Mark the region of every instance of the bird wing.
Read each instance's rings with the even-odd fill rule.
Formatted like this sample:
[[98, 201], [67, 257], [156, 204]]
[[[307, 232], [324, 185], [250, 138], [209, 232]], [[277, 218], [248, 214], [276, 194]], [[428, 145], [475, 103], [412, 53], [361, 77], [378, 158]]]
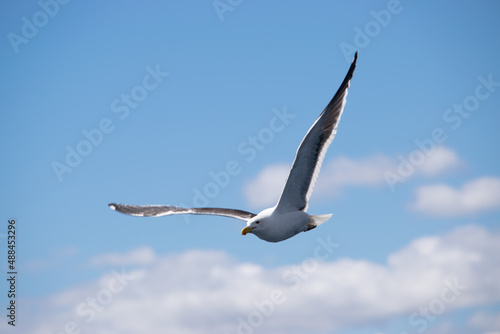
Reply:
[[306, 210], [308, 201], [319, 173], [322, 163], [328, 148], [336, 134], [339, 121], [345, 105], [349, 86], [356, 65], [357, 57], [357, 51], [346, 76], [335, 95], [306, 134], [299, 147], [282, 194], [276, 208], [277, 212], [286, 212], [296, 210]]
[[174, 206], [156, 205], [148, 205], [142, 206], [110, 203], [109, 206], [112, 209], [122, 213], [134, 216], [150, 217], [154, 217], [179, 214], [211, 215], [216, 215], [229, 217], [247, 221], [256, 216], [255, 214], [241, 210], [220, 208], [183, 208]]

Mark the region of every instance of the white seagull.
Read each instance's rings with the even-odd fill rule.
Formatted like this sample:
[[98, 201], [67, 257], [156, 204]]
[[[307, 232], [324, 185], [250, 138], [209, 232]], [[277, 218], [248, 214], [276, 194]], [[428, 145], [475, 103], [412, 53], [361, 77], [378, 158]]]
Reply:
[[110, 203], [109, 208], [133, 216], [153, 217], [179, 214], [212, 215], [226, 216], [242, 220], [247, 222], [247, 226], [241, 230], [241, 234], [245, 235], [249, 233], [255, 234], [258, 238], [270, 242], [279, 242], [292, 237], [301, 232], [305, 232], [315, 228], [328, 220], [333, 214], [317, 215], [310, 215], [306, 212], [309, 199], [328, 148], [336, 134], [339, 121], [345, 106], [349, 85], [356, 65], [357, 57], [357, 51], [346, 76], [335, 95], [306, 134], [297, 151], [292, 167], [280, 198], [276, 206], [264, 210], [256, 215], [249, 212], [235, 209], [217, 208], [183, 208], [174, 206], [156, 205], [141, 206]]

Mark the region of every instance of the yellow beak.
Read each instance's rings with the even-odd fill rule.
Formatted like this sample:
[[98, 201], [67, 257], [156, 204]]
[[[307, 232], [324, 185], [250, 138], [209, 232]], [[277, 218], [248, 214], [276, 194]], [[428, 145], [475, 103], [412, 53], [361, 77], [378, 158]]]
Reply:
[[243, 228], [241, 232], [241, 235], [246, 235], [246, 234], [251, 232], [252, 230], [256, 228], [257, 227], [252, 227], [246, 226], [248, 227]]

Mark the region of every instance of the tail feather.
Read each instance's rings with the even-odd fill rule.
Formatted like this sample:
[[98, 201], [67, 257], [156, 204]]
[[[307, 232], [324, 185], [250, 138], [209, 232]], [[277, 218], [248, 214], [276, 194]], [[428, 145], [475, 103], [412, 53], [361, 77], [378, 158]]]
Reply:
[[331, 218], [332, 214], [326, 214], [322, 215], [312, 215], [310, 221], [307, 225], [307, 227], [306, 231], [308, 231], [317, 227], [318, 226], [319, 226]]

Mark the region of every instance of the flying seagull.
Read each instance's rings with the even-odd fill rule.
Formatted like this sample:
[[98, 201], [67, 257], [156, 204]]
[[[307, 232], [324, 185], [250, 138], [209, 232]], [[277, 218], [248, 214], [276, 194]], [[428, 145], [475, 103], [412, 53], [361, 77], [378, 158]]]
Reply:
[[180, 214], [215, 215], [230, 217], [242, 220], [247, 222], [247, 226], [241, 230], [241, 234], [245, 235], [249, 233], [255, 234], [258, 238], [270, 242], [279, 242], [294, 236], [299, 233], [311, 230], [328, 220], [333, 214], [317, 215], [310, 215], [306, 212], [309, 199], [328, 148], [336, 134], [339, 121], [345, 105], [349, 86], [356, 65], [357, 57], [357, 51], [345, 78], [334, 96], [304, 137], [297, 151], [292, 167], [280, 198], [276, 206], [264, 210], [256, 215], [249, 212], [235, 209], [217, 208], [183, 208], [174, 206], [156, 205], [141, 206], [110, 203], [108, 207], [122, 213], [134, 216], [153, 217]]

